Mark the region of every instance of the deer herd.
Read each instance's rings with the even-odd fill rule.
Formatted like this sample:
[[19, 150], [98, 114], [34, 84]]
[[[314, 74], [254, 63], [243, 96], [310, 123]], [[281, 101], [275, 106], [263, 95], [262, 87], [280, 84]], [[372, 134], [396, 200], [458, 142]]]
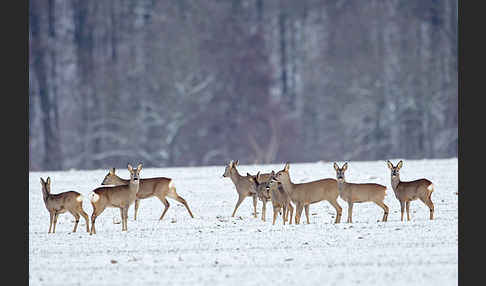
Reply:
[[[302, 183], [293, 183], [290, 178], [289, 170], [290, 166], [287, 162], [283, 169], [277, 172], [240, 175], [237, 169], [239, 160], [229, 162], [225, 169], [223, 177], [229, 177], [234, 184], [238, 195], [238, 199], [232, 213], [233, 218], [238, 208], [245, 198], [251, 196], [253, 200], [253, 216], [257, 218], [257, 200], [263, 201], [261, 220], [266, 220], [266, 203], [271, 200], [273, 208], [273, 217], [272, 224], [275, 224], [278, 214], [282, 216], [283, 224], [292, 224], [292, 219], [295, 209], [295, 224], [299, 224], [303, 209], [305, 209], [306, 221], [309, 225], [309, 205], [323, 201], [328, 201], [336, 211], [335, 223], [339, 223], [342, 215], [342, 208], [338, 203], [338, 196], [348, 204], [348, 213], [347, 222], [352, 224], [352, 212], [354, 203], [372, 202], [383, 209], [382, 221], [387, 222], [389, 207], [383, 202], [386, 195], [386, 187], [382, 185], [373, 183], [350, 183], [345, 180], [345, 173], [348, 167], [346, 162], [341, 168], [337, 163], [333, 164], [336, 174], [336, 179], [328, 178]], [[129, 179], [123, 179], [115, 174], [115, 168], [110, 169], [102, 182], [102, 186], [93, 190], [88, 197], [92, 205], [91, 226], [90, 230], [88, 216], [82, 207], [83, 195], [74, 191], [69, 191], [57, 194], [51, 194], [51, 180], [49, 176], [45, 181], [41, 177], [41, 183], [44, 203], [50, 215], [49, 233], [55, 233], [58, 215], [68, 211], [74, 216], [75, 222], [73, 232], [75, 232], [81, 215], [86, 221], [86, 229], [90, 234], [96, 234], [95, 220], [107, 207], [120, 209], [122, 227], [122, 231], [127, 231], [128, 209], [134, 203], [134, 220], [136, 220], [140, 201], [151, 197], [157, 197], [165, 206], [159, 220], [163, 219], [170, 205], [166, 198], [173, 199], [183, 204], [192, 218], [194, 217], [185, 199], [178, 195], [172, 179], [164, 177], [148, 178], [140, 179], [141, 163], [135, 169], [128, 163]], [[403, 160], [395, 166], [388, 160], [387, 165], [391, 172], [391, 185], [401, 207], [401, 222], [406, 208], [408, 222], [410, 218], [410, 202], [419, 199], [430, 209], [430, 220], [433, 220], [434, 208], [431, 198], [434, 186], [430, 180], [420, 179], [412, 181], [401, 181], [399, 172], [403, 165]]]

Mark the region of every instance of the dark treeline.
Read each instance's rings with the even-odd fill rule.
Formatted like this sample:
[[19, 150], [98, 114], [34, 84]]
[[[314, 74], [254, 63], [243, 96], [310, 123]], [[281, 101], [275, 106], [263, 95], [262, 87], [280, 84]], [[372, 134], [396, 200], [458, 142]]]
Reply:
[[401, 157], [410, 159], [456, 157], [458, 144], [457, 0], [433, 0], [306, 1], [220, 0], [197, 1], [109, 0], [31, 0], [29, 9], [29, 170], [89, 169], [127, 166], [127, 162], [143, 162], [145, 167], [167, 166], [221, 165], [231, 159], [246, 163], [271, 163], [328, 160], [382, 160]]

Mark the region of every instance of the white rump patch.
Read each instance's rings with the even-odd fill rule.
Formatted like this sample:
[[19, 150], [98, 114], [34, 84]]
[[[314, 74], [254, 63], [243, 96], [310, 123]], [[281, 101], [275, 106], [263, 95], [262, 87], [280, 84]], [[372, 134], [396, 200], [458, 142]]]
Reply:
[[433, 184], [431, 184], [426, 188], [430, 191], [433, 191]]
[[99, 195], [93, 192], [89, 195], [89, 199], [93, 202], [97, 202], [99, 199], [100, 198]]
[[84, 196], [80, 195], [75, 199], [79, 202], [82, 202], [83, 201], [83, 197]]

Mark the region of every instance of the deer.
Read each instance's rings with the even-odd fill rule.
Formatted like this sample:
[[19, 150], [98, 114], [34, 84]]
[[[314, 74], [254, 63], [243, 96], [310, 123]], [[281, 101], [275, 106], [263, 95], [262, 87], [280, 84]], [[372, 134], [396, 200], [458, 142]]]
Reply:
[[[192, 218], [194, 217], [186, 200], [177, 194], [176, 188], [171, 178], [161, 177], [155, 177], [153, 178], [141, 178], [139, 181], [139, 188], [134, 205], [134, 220], [136, 220], [140, 202], [140, 200], [149, 198], [156, 197], [163, 203], [165, 207], [159, 219], [159, 221], [163, 219], [170, 206], [169, 201], [165, 198], [169, 198], [177, 201], [183, 204]], [[129, 184], [130, 180], [122, 178], [115, 174], [115, 168], [111, 168], [101, 183], [103, 185], [125, 185]]]
[[[270, 181], [272, 177], [271, 173], [266, 173], [260, 174], [260, 172], [259, 171], [257, 175], [252, 175], [248, 173], [247, 172], [247, 177], [250, 181], [254, 182], [256, 187], [260, 184], [266, 183]], [[265, 194], [263, 186], [260, 191], [258, 188], [255, 189], [257, 194], [257, 198], [261, 200], [263, 204], [262, 209], [262, 216], [261, 218], [265, 223], [266, 219], [266, 206], [267, 202], [271, 201], [271, 198]], [[258, 176], [259, 178], [259, 182], [256, 182], [256, 177]]]
[[256, 211], [257, 203], [257, 195], [253, 181], [249, 179], [251, 177], [240, 175], [236, 168], [239, 163], [239, 159], [234, 162], [231, 160], [226, 167], [224, 172], [222, 176], [225, 177], [229, 177], [234, 184], [238, 195], [238, 199], [231, 217], [234, 217], [236, 212], [238, 208], [245, 198], [252, 196], [253, 200], [254, 212], [254, 217], [257, 217]]
[[139, 176], [142, 168], [142, 164], [139, 164], [135, 170], [129, 163], [127, 167], [130, 174], [130, 179], [128, 184], [124, 185], [99, 187], [92, 191], [89, 196], [93, 208], [93, 212], [91, 216], [91, 231], [89, 235], [96, 234], [95, 222], [97, 217], [108, 207], [113, 208], [119, 208], [120, 210], [122, 222], [122, 231], [127, 231], [127, 226], [128, 210], [131, 204], [133, 204], [136, 199], [140, 184]]
[[291, 200], [295, 205], [295, 224], [299, 224], [303, 208], [305, 208], [305, 212], [307, 224], [310, 224], [309, 217], [309, 205], [325, 200], [329, 202], [336, 210], [336, 216], [335, 223], [339, 223], [342, 215], [342, 207], [337, 203], [338, 194], [337, 181], [332, 178], [327, 178], [309, 182], [296, 184], [291, 181], [289, 173], [289, 163], [287, 162], [282, 170], [277, 172], [272, 179], [273, 180], [282, 184], [283, 190], [289, 195]]
[[50, 223], [48, 233], [51, 233], [51, 228], [53, 233], [55, 233], [57, 220], [59, 215], [66, 212], [70, 212], [74, 216], [75, 220], [74, 228], [72, 232], [76, 232], [80, 217], [82, 215], [86, 222], [86, 229], [88, 233], [90, 231], [89, 226], [88, 214], [84, 211], [82, 206], [83, 198], [82, 194], [75, 191], [68, 191], [56, 194], [51, 194], [51, 180], [48, 176], [45, 182], [42, 177], [40, 179], [42, 188], [43, 200], [46, 207], [50, 215]]
[[391, 185], [394, 191], [396, 197], [400, 203], [401, 207], [401, 221], [403, 221], [405, 207], [406, 207], [407, 221], [410, 221], [410, 211], [409, 213], [410, 202], [414, 200], [419, 199], [429, 208], [430, 212], [430, 220], [433, 220], [434, 214], [434, 205], [431, 199], [431, 196], [434, 190], [434, 184], [429, 180], [424, 178], [412, 181], [401, 181], [399, 172], [403, 165], [403, 161], [401, 159], [395, 167], [388, 159], [386, 164], [391, 171]]
[[272, 225], [275, 225], [276, 218], [281, 210], [283, 210], [282, 214], [283, 218], [283, 222], [284, 226], [288, 219], [290, 225], [292, 222], [292, 218], [294, 209], [291, 203], [290, 197], [284, 190], [281, 184], [276, 182], [277, 181], [272, 180], [275, 175], [274, 170], [270, 174], [270, 179], [266, 180], [261, 178], [260, 172], [257, 173], [257, 175], [251, 178], [255, 184], [257, 193], [259, 197], [263, 197], [266, 201], [271, 200], [273, 208], [273, 220]]
[[384, 203], [384, 199], [386, 195], [386, 187], [382, 185], [374, 183], [349, 183], [345, 181], [345, 172], [347, 169], [348, 165], [347, 161], [340, 169], [338, 164], [335, 161], [333, 166], [334, 166], [338, 183], [338, 188], [339, 194], [342, 199], [348, 203], [348, 217], [347, 222], [352, 224], [352, 217], [353, 205], [354, 203], [373, 202], [379, 206], [384, 210], [384, 214], [382, 218], [382, 222], [386, 222], [388, 216], [389, 210], [388, 206]]

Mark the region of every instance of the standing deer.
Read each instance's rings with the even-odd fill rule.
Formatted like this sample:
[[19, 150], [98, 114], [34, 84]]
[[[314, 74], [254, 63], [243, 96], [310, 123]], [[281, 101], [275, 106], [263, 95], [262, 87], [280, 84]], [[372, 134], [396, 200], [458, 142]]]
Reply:
[[91, 218], [92, 225], [90, 235], [96, 234], [95, 223], [96, 218], [108, 207], [119, 208], [120, 210], [122, 221], [122, 231], [127, 231], [127, 222], [129, 206], [135, 201], [139, 190], [139, 175], [142, 168], [142, 164], [139, 164], [135, 170], [129, 163], [127, 169], [130, 171], [130, 180], [128, 184], [115, 186], [107, 186], [96, 188], [90, 195], [90, 200], [92, 204], [93, 210]]
[[354, 203], [373, 202], [379, 206], [384, 210], [384, 214], [382, 220], [384, 222], [388, 221], [387, 220], [389, 209], [384, 203], [384, 199], [386, 195], [386, 187], [382, 185], [373, 183], [364, 183], [360, 184], [354, 183], [350, 183], [346, 182], [344, 174], [348, 166], [347, 162], [340, 168], [334, 161], [334, 170], [335, 168], [338, 184], [338, 188], [339, 194], [342, 199], [348, 203], [348, 217], [347, 222], [352, 224], [352, 212]]
[[430, 220], [433, 220], [434, 210], [434, 205], [431, 199], [432, 192], [434, 191], [434, 186], [432, 182], [424, 178], [412, 181], [400, 181], [400, 176], [399, 172], [403, 165], [403, 162], [400, 160], [397, 166], [393, 166], [393, 164], [389, 161], [387, 161], [388, 168], [391, 170], [391, 184], [394, 191], [396, 197], [399, 201], [401, 206], [401, 221], [403, 221], [404, 212], [404, 208], [406, 207], [407, 217], [407, 221], [410, 221], [410, 216], [409, 212], [410, 202], [414, 200], [419, 199], [429, 208], [430, 212]]
[[[152, 197], [156, 197], [163, 203], [165, 207], [159, 220], [162, 220], [170, 205], [166, 198], [171, 198], [183, 204], [192, 218], [194, 217], [185, 199], [178, 195], [172, 179], [164, 177], [157, 177], [153, 178], [146, 178], [140, 179], [139, 186], [139, 190], [134, 205], [134, 220], [136, 220], [139, 207], [140, 200]], [[130, 180], [124, 179], [115, 174], [115, 168], [111, 168], [103, 180], [102, 185], [128, 185]]]
[[295, 217], [295, 223], [299, 224], [303, 208], [305, 207], [305, 212], [308, 225], [309, 223], [309, 205], [315, 203], [325, 200], [329, 202], [336, 210], [337, 213], [335, 223], [339, 223], [342, 215], [342, 209], [337, 201], [338, 193], [337, 183], [335, 179], [328, 178], [305, 183], [295, 184], [291, 182], [289, 174], [289, 163], [286, 163], [284, 169], [276, 173], [273, 179], [281, 183], [284, 190], [290, 197], [296, 208]]
[[[261, 200], [263, 204], [262, 207], [262, 218], [261, 216], [262, 221], [266, 222], [266, 204], [271, 200], [269, 196], [266, 196], [263, 191], [264, 189], [265, 188], [261, 188], [262, 191], [260, 191], [256, 188], [257, 197]], [[266, 173], [262, 174], [261, 175], [259, 171], [258, 174], [254, 176], [248, 173], [247, 174], [247, 178], [256, 183], [255, 181], [257, 176], [259, 176], [259, 183], [261, 184], [270, 182], [272, 175], [271, 173]]]
[[42, 188], [43, 198], [46, 208], [50, 214], [50, 222], [49, 229], [48, 233], [51, 233], [51, 228], [53, 227], [52, 233], [55, 233], [56, 226], [58, 215], [64, 213], [68, 210], [75, 218], [75, 223], [74, 227], [73, 232], [76, 232], [80, 216], [81, 215], [85, 219], [86, 223], [86, 229], [89, 233], [89, 224], [88, 215], [84, 211], [82, 207], [83, 196], [79, 193], [74, 191], [69, 191], [57, 194], [51, 194], [50, 189], [50, 185], [51, 181], [49, 176], [45, 182], [41, 177], [40, 179]]
[[241, 176], [236, 168], [240, 160], [236, 160], [234, 163], [232, 159], [226, 167], [224, 172], [223, 177], [229, 177], [235, 185], [238, 195], [238, 199], [231, 217], [234, 217], [237, 209], [246, 197], [252, 196], [253, 200], [254, 212], [254, 217], [257, 218], [256, 212], [257, 200], [257, 196], [254, 184], [249, 178], [245, 176]]
[[258, 174], [252, 178], [255, 183], [257, 193], [259, 197], [262, 197], [266, 200], [271, 200], [273, 208], [273, 220], [272, 224], [274, 225], [278, 214], [283, 209], [283, 224], [285, 225], [286, 221], [289, 220], [289, 224], [292, 224], [293, 208], [290, 197], [284, 190], [281, 184], [276, 182], [277, 181], [272, 180], [275, 175], [275, 171], [272, 171], [271, 176], [269, 180], [262, 180], [260, 173], [256, 173]]

